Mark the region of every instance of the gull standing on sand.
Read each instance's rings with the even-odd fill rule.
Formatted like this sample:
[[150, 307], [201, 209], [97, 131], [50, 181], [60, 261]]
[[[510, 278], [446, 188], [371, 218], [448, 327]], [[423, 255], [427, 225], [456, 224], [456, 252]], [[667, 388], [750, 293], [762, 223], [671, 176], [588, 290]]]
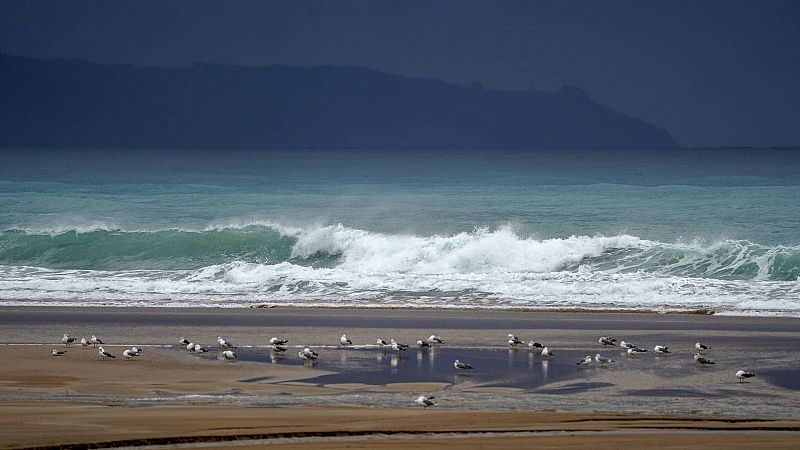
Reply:
[[442, 338], [436, 335], [432, 335], [427, 339], [428, 343], [435, 344], [443, 344], [446, 342]]
[[693, 357], [695, 361], [701, 364], [714, 364], [716, 363], [707, 358], [703, 356], [699, 353], [695, 353]]
[[99, 345], [104, 344], [102, 340], [98, 338], [94, 335], [92, 335], [89, 342], [96, 346]]
[[437, 403], [432, 400], [436, 397], [432, 396], [428, 397], [421, 395], [415, 400], [415, 404], [425, 407], [431, 406], [435, 406], [436, 404]]
[[598, 352], [598, 354], [596, 354], [594, 359], [597, 363], [601, 365], [606, 365], [604, 364], [615, 362], [615, 360], [601, 356]]
[[133, 350], [127, 349], [123, 352], [123, 355], [127, 361], [128, 360], [135, 358], [134, 357], [138, 356], [138, 353], [134, 352]]
[[380, 338], [378, 340], [377, 338], [376, 344], [381, 348], [382, 348], [387, 345], [388, 345], [386, 341], [384, 339]]
[[179, 344], [183, 346], [188, 346], [186, 345], [190, 344], [190, 341], [185, 338], [186, 337], [181, 337], [178, 341]]
[[710, 347], [698, 342], [694, 346], [696, 350], [701, 353], [707, 351], [705, 350], [710, 350]]
[[347, 338], [346, 334], [343, 334], [340, 338], [339, 342], [342, 347], [346, 347], [348, 345], [352, 345], [352, 341], [348, 338]]
[[65, 333], [62, 338], [61, 341], [64, 345], [68, 346], [72, 344], [76, 339], [75, 337], [71, 337], [67, 334]]
[[86, 340], [85, 336], [83, 339], [82, 337], [80, 343], [83, 348], [89, 347], [88, 346], [91, 344]]
[[226, 350], [222, 352], [222, 355], [225, 360], [233, 360], [237, 359], [237, 355], [231, 350]]
[[66, 350], [61, 350], [53, 349], [51, 352], [51, 356], [53, 356], [60, 357], [65, 355], [66, 354]]
[[583, 366], [587, 366], [591, 365], [592, 361], [592, 357], [587, 355], [585, 358], [577, 362], [576, 365]]
[[114, 355], [107, 351], [101, 346], [100, 346], [98, 350], [99, 355], [100, 355], [103, 359], [110, 358], [114, 359], [116, 357]]
[[744, 380], [755, 376], [756, 374], [753, 372], [749, 372], [742, 370], [738, 370], [735, 375], [739, 382], [743, 382]]
[[603, 345], [615, 346], [616, 345], [616, 341], [617, 340], [612, 337], [606, 336], [601, 336], [598, 340], [599, 343]]
[[232, 343], [228, 341], [224, 338], [220, 336], [218, 336], [217, 341], [218, 347], [221, 348], [237, 348]]
[[548, 347], [545, 346], [542, 350], [541, 352], [541, 356], [544, 358], [548, 358], [555, 355], [555, 353], [551, 351]]
[[288, 344], [289, 341], [286, 339], [279, 338], [275, 337], [272, 337], [269, 341], [270, 344], [273, 345], [283, 345]]
[[470, 364], [462, 362], [459, 361], [461, 360], [456, 359], [453, 364], [454, 367], [459, 370], [470, 370], [474, 368], [470, 365]]
[[665, 346], [657, 345], [654, 348], [654, 352], [658, 354], [667, 354], [672, 353], [669, 351], [669, 347]]
[[136, 346], [133, 346], [131, 349], [132, 352], [136, 353], [137, 356], [142, 353], [142, 349]]
[[514, 346], [519, 345], [525, 343], [516, 336], [512, 334], [508, 334], [508, 345], [510, 346]]

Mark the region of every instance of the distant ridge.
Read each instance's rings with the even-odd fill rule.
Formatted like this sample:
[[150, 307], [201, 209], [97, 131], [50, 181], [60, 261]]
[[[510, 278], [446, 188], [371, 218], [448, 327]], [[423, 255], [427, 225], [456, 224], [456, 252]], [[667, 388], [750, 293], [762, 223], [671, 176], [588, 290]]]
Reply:
[[229, 66], [197, 63], [190, 67], [168, 68], [97, 64], [82, 60], [44, 60], [0, 54], [0, 146], [153, 148], [458, 148], [462, 149], [493, 148], [674, 148], [679, 146], [664, 129], [600, 105], [579, 88], [567, 86], [555, 92], [486, 90], [477, 83], [471, 88], [430, 79], [411, 79], [362, 68], [330, 66], [307, 68], [280, 66]]

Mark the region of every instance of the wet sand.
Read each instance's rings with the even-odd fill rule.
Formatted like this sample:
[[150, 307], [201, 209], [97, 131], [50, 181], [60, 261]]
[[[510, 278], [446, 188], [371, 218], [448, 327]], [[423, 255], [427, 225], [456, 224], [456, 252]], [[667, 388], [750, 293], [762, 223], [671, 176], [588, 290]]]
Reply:
[[[512, 447], [534, 438], [538, 446], [597, 446], [596, 433], [603, 433], [601, 449], [625, 445], [724, 448], [735, 443], [750, 448], [792, 447], [800, 440], [800, 390], [795, 348], [800, 348], [800, 320], [788, 318], [752, 318], [692, 315], [392, 310], [267, 309], [47, 308], [0, 308], [0, 360], [6, 362], [0, 368], [0, 447], [11, 447], [132, 440], [125, 445], [192, 443], [223, 440], [215, 445], [268, 442], [292, 447], [433, 448], [442, 445]], [[72, 346], [64, 357], [48, 356], [65, 332], [78, 337], [97, 334], [118, 357], [126, 345], [144, 345], [144, 353], [135, 361], [101, 360], [96, 350]], [[219, 334], [238, 344], [239, 361], [218, 361], [214, 351], [200, 358], [175, 347], [178, 336], [186, 336], [210, 346]], [[654, 344], [670, 345], [674, 354], [660, 358], [649, 353], [633, 359], [595, 342], [604, 333], [651, 348]], [[447, 338], [444, 347], [395, 355], [371, 346], [379, 336], [412, 343], [433, 333]], [[293, 347], [280, 359], [264, 347], [270, 336], [286, 336], [292, 345], [311, 345], [322, 354], [315, 366], [302, 365]], [[508, 332], [549, 345], [557, 354], [548, 361], [525, 349], [509, 350], [504, 341]], [[576, 368], [577, 358], [598, 352], [619, 360], [609, 367]], [[711, 345], [715, 366], [699, 367], [691, 358], [696, 340]], [[414, 408], [413, 399], [422, 393], [436, 396], [440, 403], [433, 409]], [[475, 362], [475, 372], [460, 375], [451, 366], [455, 357]], [[737, 383], [732, 373], [741, 368], [755, 370], [759, 375], [748, 383]], [[357, 348], [339, 349], [338, 337], [346, 332]]]

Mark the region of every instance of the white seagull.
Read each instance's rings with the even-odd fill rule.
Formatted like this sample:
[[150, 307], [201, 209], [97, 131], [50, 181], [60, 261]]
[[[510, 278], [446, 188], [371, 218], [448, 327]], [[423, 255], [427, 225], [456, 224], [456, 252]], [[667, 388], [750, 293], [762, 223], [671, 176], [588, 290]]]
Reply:
[[186, 350], [190, 352], [194, 351], [194, 348], [195, 344], [191, 342], [190, 342], [185, 346]]
[[284, 345], [288, 343], [289, 341], [286, 339], [279, 338], [275, 337], [272, 337], [269, 341], [270, 344], [273, 345]]
[[509, 346], [514, 346], [525, 343], [516, 336], [512, 334], [508, 334], [508, 342]]
[[431, 344], [425, 341], [419, 340], [417, 341], [417, 345], [420, 349], [429, 348], [431, 347]]
[[76, 339], [75, 337], [72, 337], [65, 333], [62, 338], [61, 341], [64, 345], [68, 346], [72, 344]]
[[697, 342], [694, 347], [699, 352], [703, 352], [707, 350], [710, 350], [710, 347], [701, 343]]
[[102, 344], [104, 344], [102, 340], [98, 338], [94, 335], [92, 335], [89, 342], [96, 346]]
[[707, 358], [703, 356], [699, 353], [695, 353], [693, 357], [695, 361], [701, 364], [714, 364], [716, 363]]
[[437, 403], [432, 400], [436, 397], [432, 396], [428, 397], [421, 395], [415, 400], [415, 404], [425, 407], [431, 406], [435, 406], [436, 404]]
[[[200, 344], [190, 344], [190, 345], [186, 347], [191, 351], [195, 353], [204, 353], [208, 351], [207, 349]], [[191, 348], [187, 347], [191, 346]]]
[[319, 356], [318, 352], [313, 351], [306, 347], [298, 353], [298, 355], [301, 359], [310, 361], [317, 360]]
[[133, 346], [131, 349], [132, 352], [136, 353], [136, 355], [138, 355], [142, 353], [142, 349], [136, 346]]
[[638, 353], [643, 353], [648, 351], [645, 349], [641, 349], [637, 347], [631, 347], [633, 348], [628, 348], [627, 352], [628, 356], [634, 356], [640, 354]]
[[53, 356], [60, 357], [65, 355], [66, 354], [66, 350], [61, 350], [53, 349], [51, 352], [51, 356]]
[[603, 345], [607, 345], [612, 346], [616, 345], [616, 341], [617, 340], [612, 337], [606, 336], [601, 336], [598, 340], [599, 343]]
[[115, 356], [109, 352], [105, 350], [101, 345], [98, 350], [99, 355], [104, 359], [109, 358], [115, 358]]
[[555, 353], [551, 351], [548, 347], [545, 346], [542, 350], [541, 353], [542, 357], [547, 358], [553, 356], [554, 356]]
[[384, 339], [380, 338], [378, 340], [377, 338], [376, 344], [381, 348], [382, 348], [387, 345], [388, 345], [386, 341]]
[[286, 352], [287, 350], [287, 348], [280, 345], [274, 344], [276, 345], [272, 345], [272, 351], [279, 353]]
[[739, 382], [741, 382], [748, 378], [754, 377], [756, 374], [752, 372], [748, 372], [743, 370], [738, 370], [735, 375]]
[[352, 341], [348, 338], [347, 338], [346, 334], [343, 334], [340, 338], [340, 345], [343, 346], [352, 345]]
[[577, 362], [576, 365], [584, 366], [588, 366], [591, 365], [593, 359], [592, 358], [592, 357], [587, 355], [585, 358]]
[[218, 347], [221, 348], [237, 348], [231, 342], [220, 336], [218, 336], [217, 341]]
[[235, 353], [231, 350], [226, 350], [222, 352], [222, 355], [225, 360], [235, 360], [237, 357], [236, 353]]
[[531, 349], [542, 349], [546, 347], [542, 344], [537, 342], [531, 341], [530, 342], [529, 340], [528, 345]]
[[635, 348], [636, 346], [635, 344], [629, 343], [628, 343], [624, 340], [619, 343], [620, 347], [628, 349]]
[[427, 339], [428, 343], [434, 344], [443, 344], [446, 342], [441, 337], [434, 335], [432, 335]]
[[453, 364], [454, 367], [459, 370], [469, 370], [474, 368], [471, 365], [467, 363], [461, 362], [457, 359], [456, 359]]
[[80, 342], [81, 346], [85, 348], [89, 346], [91, 344], [86, 340], [85, 336], [84, 338], [81, 338]]
[[658, 354], [667, 354], [671, 353], [669, 349], [670, 348], [666, 346], [656, 345], [653, 350]]
[[184, 337], [181, 337], [178, 341], [179, 344], [183, 346], [186, 346], [191, 342]]
[[615, 362], [615, 360], [601, 356], [599, 353], [595, 355], [595, 361], [599, 364], [603, 365], [607, 363]]
[[127, 349], [123, 352], [123, 356], [124, 356], [126, 360], [129, 360], [139, 355], [138, 354], [138, 353], [128, 349]]
[[397, 343], [395, 339], [391, 338], [393, 339], [390, 339], [391, 347], [393, 350], [398, 351], [403, 351], [407, 350], [408, 346], [407, 344]]

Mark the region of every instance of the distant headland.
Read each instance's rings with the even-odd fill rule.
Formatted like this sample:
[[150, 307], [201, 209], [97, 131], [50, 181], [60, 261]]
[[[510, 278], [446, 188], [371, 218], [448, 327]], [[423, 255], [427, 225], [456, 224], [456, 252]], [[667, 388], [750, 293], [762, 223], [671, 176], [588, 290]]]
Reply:
[[172, 68], [98, 64], [79, 59], [38, 59], [0, 54], [0, 147], [223, 148], [365, 148], [388, 149], [418, 148], [479, 149], [674, 148], [680, 146], [666, 131], [654, 125], [603, 106], [578, 87], [567, 86], [555, 92], [489, 90], [476, 83], [468, 87], [432, 79], [405, 78], [365, 68], [329, 66], [305, 68], [281, 66], [232, 66], [198, 63], [188, 67]]

